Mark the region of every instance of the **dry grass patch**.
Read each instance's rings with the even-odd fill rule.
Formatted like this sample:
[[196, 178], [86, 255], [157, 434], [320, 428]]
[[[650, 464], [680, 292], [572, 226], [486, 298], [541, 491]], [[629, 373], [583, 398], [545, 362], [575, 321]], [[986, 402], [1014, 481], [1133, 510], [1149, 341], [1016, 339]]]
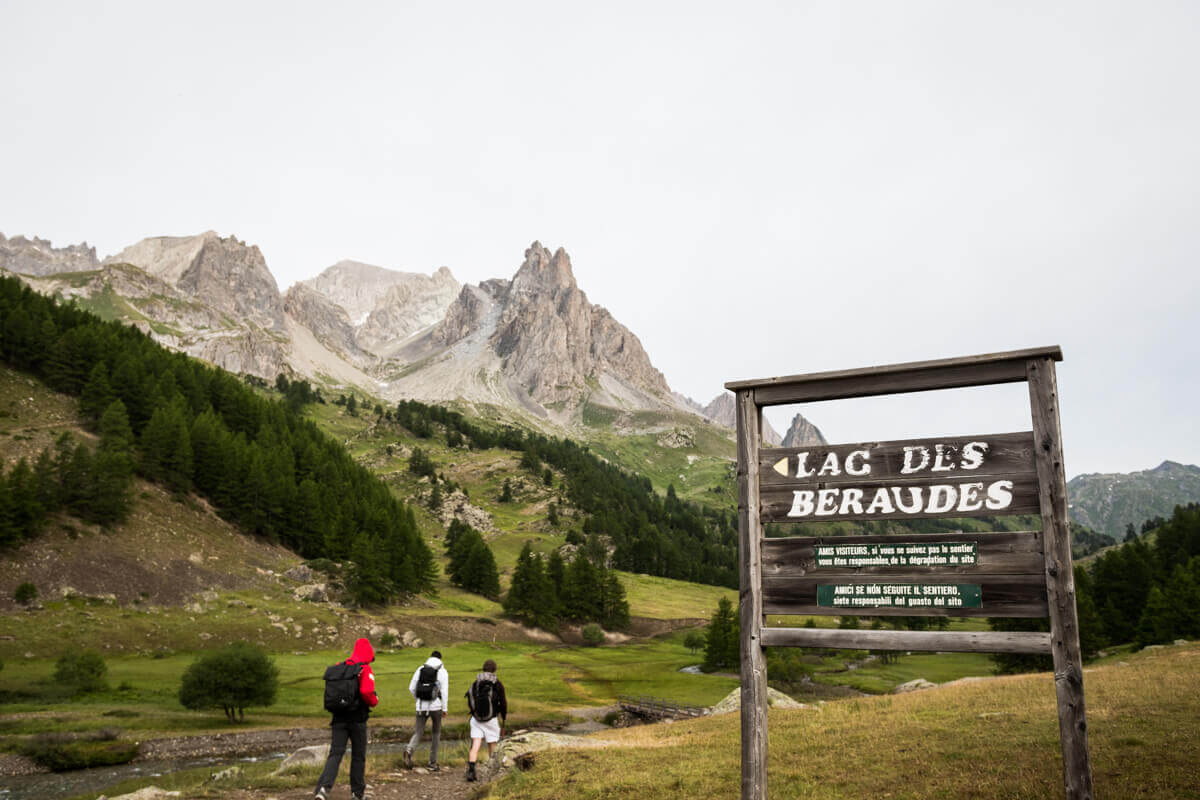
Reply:
[[[770, 711], [770, 790], [772, 798], [1050, 798], [1062, 795], [1061, 764], [1053, 683], [1049, 673], [1001, 678], [906, 695], [874, 697], [828, 703], [812, 710]], [[1196, 769], [1200, 761], [1200, 697], [1194, 689], [1200, 674], [1200, 646], [1190, 645], [1153, 651], [1089, 670], [1085, 679], [1097, 797], [1117, 798], [1200, 798]], [[739, 793], [739, 715], [733, 714], [682, 723], [602, 734], [618, 744], [602, 751], [545, 753], [531, 772], [512, 776], [493, 791], [496, 798], [589, 798], [698, 797], [736, 798]]]

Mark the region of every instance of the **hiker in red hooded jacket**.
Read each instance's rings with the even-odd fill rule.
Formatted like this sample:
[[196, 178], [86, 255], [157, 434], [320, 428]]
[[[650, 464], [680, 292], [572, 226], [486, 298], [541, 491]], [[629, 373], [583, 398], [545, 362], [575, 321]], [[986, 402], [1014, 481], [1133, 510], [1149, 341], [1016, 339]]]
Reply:
[[353, 800], [362, 800], [365, 792], [365, 768], [367, 737], [367, 721], [371, 709], [378, 704], [373, 672], [370, 666], [375, 657], [374, 649], [367, 638], [359, 638], [355, 643], [351, 657], [342, 663], [352, 666], [362, 666], [358, 678], [359, 703], [349, 711], [333, 714], [331, 722], [331, 746], [329, 755], [314, 794], [315, 800], [327, 800], [337, 775], [348, 741], [351, 747], [350, 786]]

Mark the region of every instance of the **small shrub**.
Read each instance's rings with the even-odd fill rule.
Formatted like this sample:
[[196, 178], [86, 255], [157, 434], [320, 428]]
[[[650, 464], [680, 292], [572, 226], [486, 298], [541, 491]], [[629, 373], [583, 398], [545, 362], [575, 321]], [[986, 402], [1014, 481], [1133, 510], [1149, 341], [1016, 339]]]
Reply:
[[54, 679], [58, 684], [71, 688], [78, 693], [100, 691], [108, 688], [105, 679], [107, 668], [101, 655], [93, 650], [84, 650], [67, 654], [59, 658], [56, 664]]
[[397, 637], [390, 633], [386, 633], [379, 637], [379, 645], [383, 648], [390, 648], [394, 646], [398, 640]]
[[585, 646], [594, 647], [604, 643], [604, 633], [602, 629], [598, 624], [591, 623], [582, 627], [581, 634]]
[[39, 594], [37, 588], [32, 582], [26, 581], [17, 586], [13, 596], [16, 603], [23, 605], [28, 605], [38, 598]]
[[21, 748], [22, 754], [32, 759], [41, 765], [56, 772], [94, 767], [117, 765], [128, 763], [138, 754], [139, 746], [137, 742], [120, 740], [112, 731], [102, 731], [88, 738], [74, 738], [66, 734], [44, 734], [36, 736], [24, 743]]

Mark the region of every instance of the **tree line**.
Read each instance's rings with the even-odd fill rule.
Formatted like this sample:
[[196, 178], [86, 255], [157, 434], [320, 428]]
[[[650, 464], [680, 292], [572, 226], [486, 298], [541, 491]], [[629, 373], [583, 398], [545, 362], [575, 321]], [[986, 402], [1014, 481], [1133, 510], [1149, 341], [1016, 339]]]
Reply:
[[506, 426], [493, 430], [474, 424], [459, 412], [409, 399], [381, 412], [383, 417], [404, 427], [421, 439], [435, 436], [435, 425], [443, 427], [448, 446], [478, 449], [501, 448], [521, 453], [521, 467], [548, 485], [553, 478], [547, 466], [562, 474], [568, 500], [583, 513], [582, 536], [606, 538], [612, 545], [612, 566], [616, 569], [733, 588], [737, 586], [737, 544], [736, 515], [730, 511], [713, 510], [679, 499], [672, 485], [663, 497], [655, 492], [648, 478], [625, 471], [597, 457], [588, 447], [564, 438], [554, 438]]
[[[1105, 551], [1089, 565], [1075, 565], [1074, 574], [1081, 649], [1086, 658], [1109, 646], [1132, 644], [1141, 647], [1200, 636], [1200, 505], [1192, 503], [1176, 507], [1170, 519], [1157, 518], [1142, 526], [1143, 533]], [[1050, 657], [1003, 654], [993, 656], [1001, 671], [1050, 668]], [[996, 630], [1049, 630], [1048, 620], [991, 620], [989, 625]]]
[[627, 628], [630, 620], [629, 609], [624, 590], [615, 572], [606, 568], [598, 554], [577, 550], [568, 563], [557, 549], [546, 558], [532, 551], [530, 543], [526, 542], [515, 565], [509, 592], [503, 602], [504, 612], [535, 626], [552, 629], [562, 622], [597, 623], [610, 630]]
[[[305, 385], [284, 387], [286, 402], [265, 398], [231, 374], [162, 347], [135, 328], [103, 320], [71, 303], [63, 304], [32, 291], [15, 278], [0, 278], [0, 356], [6, 364], [34, 375], [55, 390], [80, 397], [80, 407], [89, 424], [97, 428], [117, 400], [123, 405], [131, 436], [127, 454], [135, 470], [179, 493], [194, 491], [208, 499], [223, 516], [250, 532], [281, 543], [303, 556], [351, 562], [348, 587], [361, 602], [377, 602], [430, 588], [437, 573], [432, 554], [420, 536], [412, 510], [395, 498], [383, 482], [352, 459], [342, 446], [298, 413], [298, 406], [319, 396]], [[109, 476], [120, 472], [102, 436], [90, 469]], [[27, 484], [38, 468], [18, 465], [3, 478], [8, 486]], [[67, 510], [82, 509], [83, 501], [67, 502]]]

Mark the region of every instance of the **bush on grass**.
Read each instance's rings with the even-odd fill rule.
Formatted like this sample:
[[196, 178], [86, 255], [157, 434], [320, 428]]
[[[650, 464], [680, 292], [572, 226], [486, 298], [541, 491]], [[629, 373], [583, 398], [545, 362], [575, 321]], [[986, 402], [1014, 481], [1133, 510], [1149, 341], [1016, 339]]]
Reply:
[[65, 654], [57, 660], [54, 678], [56, 683], [71, 690], [75, 693], [83, 693], [101, 691], [107, 688], [105, 677], [107, 668], [102, 656], [94, 650], [84, 650]]
[[32, 582], [26, 581], [21, 583], [16, 587], [13, 597], [16, 602], [21, 605], [30, 605], [39, 595], [37, 588]]
[[56, 772], [94, 767], [109, 766], [129, 763], [138, 753], [139, 743], [120, 739], [117, 730], [103, 730], [86, 737], [75, 737], [69, 734], [55, 733], [41, 734], [26, 741], [20, 748], [22, 753], [42, 766]]
[[204, 655], [191, 664], [184, 673], [179, 694], [180, 703], [187, 709], [198, 710], [221, 708], [230, 722], [244, 722], [244, 711], [246, 707], [272, 705], [276, 700], [279, 671], [273, 660], [257, 647], [244, 643], [236, 643], [221, 650]]
[[583, 642], [586, 646], [593, 647], [600, 645], [604, 642], [604, 633], [601, 627], [594, 623], [583, 626], [581, 633]]

